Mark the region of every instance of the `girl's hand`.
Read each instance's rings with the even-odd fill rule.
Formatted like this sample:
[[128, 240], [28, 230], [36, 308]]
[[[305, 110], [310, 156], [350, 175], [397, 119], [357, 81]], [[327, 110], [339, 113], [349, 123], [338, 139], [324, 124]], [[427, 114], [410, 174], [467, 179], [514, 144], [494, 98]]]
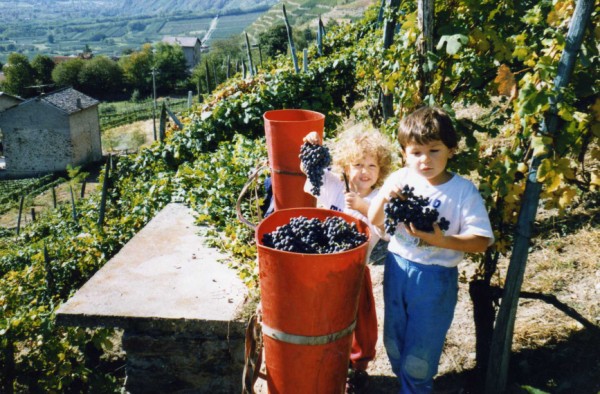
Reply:
[[309, 133], [303, 138], [303, 142], [306, 142], [315, 145], [322, 145], [322, 143], [321, 139], [319, 135], [316, 131], [313, 131]]
[[345, 192], [345, 204], [347, 208], [355, 210], [361, 212], [364, 216], [367, 213], [369, 205], [364, 199], [360, 197], [359, 193], [353, 191]]

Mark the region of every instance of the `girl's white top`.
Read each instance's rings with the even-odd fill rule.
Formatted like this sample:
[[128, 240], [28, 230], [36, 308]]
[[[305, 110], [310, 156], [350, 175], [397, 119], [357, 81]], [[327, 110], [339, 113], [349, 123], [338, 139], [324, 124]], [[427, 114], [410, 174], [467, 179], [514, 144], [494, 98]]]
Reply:
[[[369, 254], [380, 239], [380, 231], [370, 224], [368, 218], [356, 210], [350, 209], [345, 207], [345, 183], [340, 179], [338, 175], [329, 170], [325, 170], [323, 176], [323, 184], [320, 189], [320, 196], [315, 196], [317, 199], [317, 205], [324, 208], [343, 212], [363, 221], [369, 226], [371, 235], [369, 246]], [[312, 185], [308, 177], [304, 186], [304, 191], [312, 195]], [[377, 194], [379, 189], [374, 189], [369, 195], [362, 198], [369, 203]]]
[[[407, 168], [403, 168], [391, 174], [386, 180], [381, 189], [383, 194], [395, 185], [414, 187], [414, 195], [429, 198], [429, 206], [436, 209], [439, 213], [438, 221], [443, 217], [450, 222], [449, 227], [444, 233], [448, 235], [461, 234], [476, 235], [489, 238], [489, 245], [493, 244], [494, 238], [488, 214], [483, 200], [477, 189], [472, 182], [456, 174], [446, 183], [439, 185], [431, 185], [426, 179]], [[463, 257], [465, 252], [457, 251], [428, 245], [407, 233], [405, 226], [402, 222], [397, 226], [396, 230], [389, 243], [388, 250], [408, 260], [423, 264], [456, 267]]]

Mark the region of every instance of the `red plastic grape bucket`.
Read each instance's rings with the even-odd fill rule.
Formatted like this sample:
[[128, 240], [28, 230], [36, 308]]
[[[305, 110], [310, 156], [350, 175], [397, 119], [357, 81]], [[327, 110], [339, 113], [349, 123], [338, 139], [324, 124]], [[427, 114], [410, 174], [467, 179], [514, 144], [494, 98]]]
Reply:
[[[258, 251], [261, 298], [263, 318], [263, 336], [268, 389], [270, 393], [318, 393], [327, 394], [344, 392], [360, 290], [363, 279], [370, 233], [368, 227], [364, 222], [341, 212], [317, 208], [293, 208], [274, 211], [258, 225], [255, 232]], [[307, 254], [282, 251], [267, 247], [262, 244], [262, 235], [275, 231], [278, 227], [289, 223], [290, 219], [299, 216], [323, 220], [331, 216], [338, 216], [351, 223], [356, 223], [358, 230], [367, 235], [367, 241], [355, 248], [344, 252], [328, 254]]]
[[274, 204], [276, 210], [281, 209], [300, 207], [316, 207], [316, 202], [315, 198], [303, 190], [306, 177], [301, 171], [299, 155], [304, 136], [312, 131], [316, 131], [322, 139], [323, 134], [325, 115], [314, 111], [298, 109], [269, 110], [263, 115], [268, 155], [271, 170]]

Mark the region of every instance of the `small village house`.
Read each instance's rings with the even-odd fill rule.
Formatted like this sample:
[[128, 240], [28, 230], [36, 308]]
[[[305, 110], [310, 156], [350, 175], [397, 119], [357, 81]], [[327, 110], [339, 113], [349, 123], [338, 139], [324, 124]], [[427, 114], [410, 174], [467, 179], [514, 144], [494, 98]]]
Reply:
[[23, 99], [17, 96], [11, 95], [0, 91], [0, 112], [1, 112], [24, 101]]
[[200, 39], [196, 37], [182, 37], [166, 36], [162, 38], [162, 42], [172, 45], [177, 45], [181, 47], [183, 51], [186, 60], [187, 68], [192, 69], [199, 63], [200, 59], [202, 45]]
[[101, 160], [102, 156], [98, 107], [99, 101], [71, 88], [66, 88], [23, 101], [0, 112], [0, 129], [3, 135], [3, 141], [5, 165], [4, 176], [15, 177], [23, 177], [52, 172], [63, 171], [70, 165], [76, 166]]
[[[17, 96], [14, 96], [0, 91], [0, 113], [6, 109], [16, 105], [23, 101], [23, 99]], [[2, 130], [0, 127], [0, 170], [4, 169], [5, 167], [3, 148], [4, 144], [3, 143], [3, 137]]]

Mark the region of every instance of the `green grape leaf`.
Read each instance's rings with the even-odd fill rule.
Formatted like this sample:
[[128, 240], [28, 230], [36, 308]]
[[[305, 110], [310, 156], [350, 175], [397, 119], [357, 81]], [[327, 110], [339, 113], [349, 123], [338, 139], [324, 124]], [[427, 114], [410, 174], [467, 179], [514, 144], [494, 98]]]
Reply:
[[468, 42], [468, 36], [461, 34], [456, 34], [452, 35], [445, 35], [441, 37], [436, 47], [437, 50], [441, 50], [446, 43], [446, 54], [453, 55], [457, 53], [464, 44], [465, 46]]

